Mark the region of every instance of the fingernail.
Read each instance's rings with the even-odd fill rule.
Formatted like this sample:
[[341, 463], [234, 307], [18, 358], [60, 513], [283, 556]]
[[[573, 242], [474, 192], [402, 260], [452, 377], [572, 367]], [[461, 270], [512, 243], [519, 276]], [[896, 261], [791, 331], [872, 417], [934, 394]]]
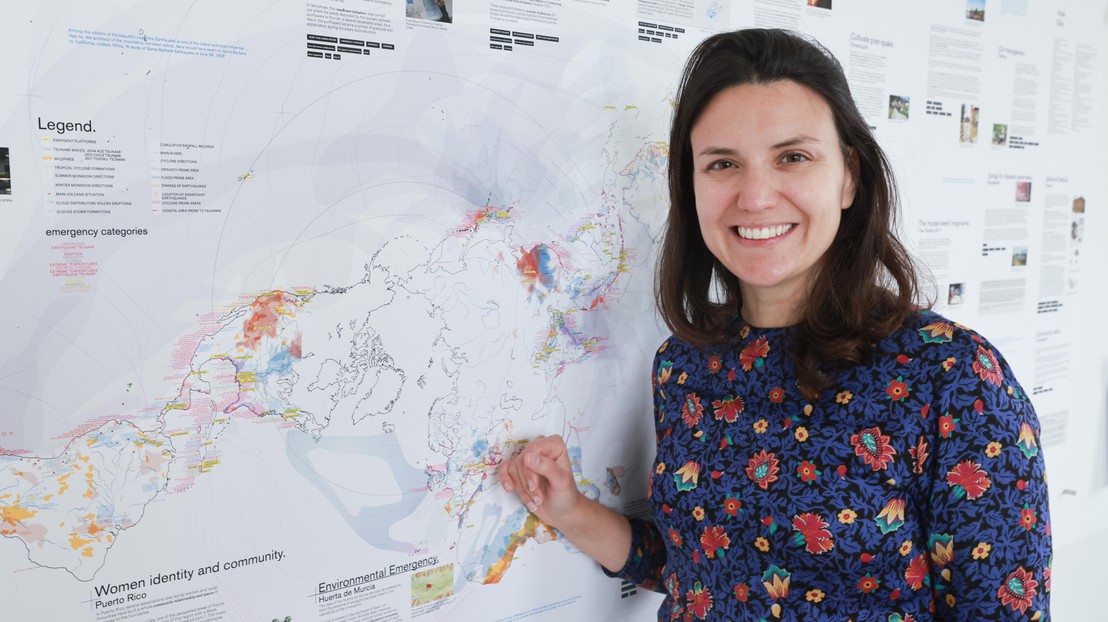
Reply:
[[535, 481], [532, 481], [528, 482], [528, 488], [531, 492], [537, 489], [537, 484]]
[[537, 505], [533, 502], [528, 502], [527, 505], [528, 510], [533, 513], [537, 510]]

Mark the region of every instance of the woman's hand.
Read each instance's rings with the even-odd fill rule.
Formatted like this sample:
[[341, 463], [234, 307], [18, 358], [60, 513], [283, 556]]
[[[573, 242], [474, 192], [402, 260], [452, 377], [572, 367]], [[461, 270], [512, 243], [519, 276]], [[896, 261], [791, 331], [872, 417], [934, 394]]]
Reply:
[[539, 436], [530, 441], [520, 453], [502, 463], [499, 468], [499, 474], [502, 485], [507, 492], [515, 492], [527, 508], [546, 524], [561, 529], [568, 523], [572, 523], [583, 496], [577, 489], [564, 440], [559, 436]]
[[613, 572], [623, 567], [631, 546], [631, 525], [624, 516], [586, 497], [578, 491], [564, 440], [559, 436], [542, 436], [531, 440], [520, 453], [502, 462], [498, 471], [502, 486], [509, 492], [515, 492], [524, 504], [544, 523], [557, 529], [579, 548], [606, 568]]

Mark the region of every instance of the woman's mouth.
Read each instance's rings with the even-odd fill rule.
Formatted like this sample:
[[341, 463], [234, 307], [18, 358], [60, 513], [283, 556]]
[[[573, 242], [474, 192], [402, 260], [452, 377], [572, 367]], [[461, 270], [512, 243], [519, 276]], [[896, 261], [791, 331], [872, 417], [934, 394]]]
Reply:
[[774, 238], [783, 235], [794, 228], [795, 224], [784, 224], [775, 226], [759, 227], [745, 227], [739, 226], [734, 229], [740, 238], [752, 240], [762, 240]]

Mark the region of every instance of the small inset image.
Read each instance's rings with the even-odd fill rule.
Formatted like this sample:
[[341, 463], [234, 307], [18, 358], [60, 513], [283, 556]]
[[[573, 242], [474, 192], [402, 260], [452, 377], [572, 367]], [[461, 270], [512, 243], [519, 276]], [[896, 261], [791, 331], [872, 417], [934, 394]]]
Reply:
[[5, 147], [0, 147], [0, 195], [11, 195], [11, 169], [10, 165], [9, 148]]
[[1083, 236], [1084, 226], [1083, 219], [1074, 219], [1071, 224], [1071, 239], [1078, 244], [1083, 241]]
[[1085, 201], [1084, 197], [1077, 197], [1073, 200], [1072, 207], [1072, 213], [1085, 213]]
[[453, 0], [406, 0], [406, 17], [446, 23], [452, 23], [452, 8]]
[[1027, 246], [1023, 245], [1014, 246], [1012, 247], [1011, 266], [1026, 266], [1028, 255]]
[[903, 121], [909, 119], [909, 110], [910, 98], [906, 96], [890, 95], [889, 99], [888, 118], [892, 120], [899, 120]]
[[981, 22], [985, 22], [985, 0], [966, 0], [966, 18], [972, 20]]
[[992, 137], [992, 145], [997, 146], [1006, 146], [1008, 137], [1008, 128], [1007, 124], [993, 124]]
[[412, 607], [416, 608], [453, 595], [455, 578], [453, 563], [414, 572], [411, 579]]
[[973, 104], [962, 104], [961, 109], [961, 118], [959, 134], [959, 142], [973, 144], [977, 142], [980, 110], [979, 107]]
[[832, 9], [832, 0], [807, 0], [807, 5], [810, 7], [826, 9]]
[[1030, 202], [1031, 198], [1031, 181], [1016, 181], [1015, 202]]
[[964, 300], [964, 283], [951, 283], [948, 288], [948, 306], [956, 306], [962, 304]]

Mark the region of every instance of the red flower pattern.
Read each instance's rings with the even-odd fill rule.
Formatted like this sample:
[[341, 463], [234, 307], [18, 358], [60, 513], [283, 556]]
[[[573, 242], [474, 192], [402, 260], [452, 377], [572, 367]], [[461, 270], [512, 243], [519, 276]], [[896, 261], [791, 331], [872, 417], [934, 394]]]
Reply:
[[998, 360], [992, 351], [978, 344], [976, 356], [972, 366], [974, 372], [984, 381], [1000, 387], [1003, 378]]
[[930, 562], [928, 552], [923, 552], [912, 559], [905, 572], [905, 579], [909, 586], [913, 590], [920, 590], [929, 579], [930, 567]]
[[1013, 610], [1023, 614], [1032, 604], [1037, 591], [1038, 582], [1034, 578], [1034, 574], [1020, 566], [1010, 573], [999, 588], [997, 594], [1003, 605], [1008, 606]]
[[875, 591], [880, 585], [879, 579], [869, 575], [865, 575], [859, 579], [857, 586], [859, 590], [866, 594]]
[[1026, 530], [1032, 530], [1038, 521], [1035, 510], [1025, 506], [1021, 511], [1019, 524]]
[[735, 517], [742, 506], [741, 501], [740, 501], [734, 497], [728, 497], [723, 504], [724, 513], [732, 517]]
[[818, 478], [819, 472], [814, 464], [808, 461], [802, 461], [800, 466], [797, 469], [798, 475], [803, 482], [810, 483], [814, 481]]
[[734, 588], [734, 595], [737, 600], [744, 602], [748, 601], [749, 591], [749, 586], [744, 583], [738, 583]]
[[763, 359], [770, 353], [770, 347], [766, 337], [760, 337], [744, 347], [740, 353], [739, 360], [741, 367], [746, 371], [750, 371], [756, 366], [761, 366]]
[[970, 500], [978, 499], [989, 489], [991, 482], [987, 472], [983, 470], [979, 464], [970, 460], [962, 460], [946, 476], [947, 483], [955, 489], [955, 494], [960, 497], [963, 493]]
[[784, 390], [780, 387], [773, 387], [768, 394], [768, 398], [770, 402], [775, 403], [782, 403], [785, 395]]
[[734, 423], [737, 419], [739, 414], [743, 412], [745, 405], [742, 397], [727, 396], [720, 400], [716, 400], [711, 403], [714, 409], [714, 416], [716, 420], [723, 420], [729, 423]]
[[831, 550], [834, 545], [832, 534], [827, 529], [828, 523], [816, 513], [803, 513], [793, 518], [792, 525], [797, 532], [797, 542], [803, 543], [807, 552], [815, 554], [821, 554]]
[[777, 474], [781, 471], [778, 466], [779, 462], [773, 453], [762, 450], [749, 459], [745, 472], [749, 478], [755, 482], [764, 490], [768, 489], [768, 485], [778, 480]]
[[722, 526], [709, 526], [702, 531], [700, 538], [700, 542], [706, 556], [710, 559], [715, 559], [718, 554], [721, 558], [730, 544], [730, 539]]
[[680, 548], [683, 543], [683, 538], [680, 532], [677, 529], [670, 527], [667, 532], [669, 539], [673, 544], [675, 548]]
[[863, 461], [875, 471], [887, 468], [897, 451], [890, 444], [890, 437], [882, 434], [880, 427], [866, 428], [851, 436], [850, 440], [856, 455], [862, 457]]
[[895, 401], [899, 401], [907, 398], [911, 390], [900, 375], [895, 379], [890, 381], [889, 385], [885, 390], [886, 393], [891, 400]]
[[958, 420], [948, 413], [939, 418], [939, 433], [944, 438], [949, 438], [956, 428], [956, 423]]
[[688, 427], [696, 426], [700, 421], [703, 415], [703, 408], [700, 397], [695, 393], [691, 393], [686, 396], [684, 405], [681, 413], [682, 419]]
[[702, 586], [700, 582], [696, 582], [691, 590], [686, 593], [686, 597], [688, 601], [688, 609], [691, 614], [701, 620], [706, 619], [708, 612], [712, 609], [713, 601], [712, 595], [708, 589]]

